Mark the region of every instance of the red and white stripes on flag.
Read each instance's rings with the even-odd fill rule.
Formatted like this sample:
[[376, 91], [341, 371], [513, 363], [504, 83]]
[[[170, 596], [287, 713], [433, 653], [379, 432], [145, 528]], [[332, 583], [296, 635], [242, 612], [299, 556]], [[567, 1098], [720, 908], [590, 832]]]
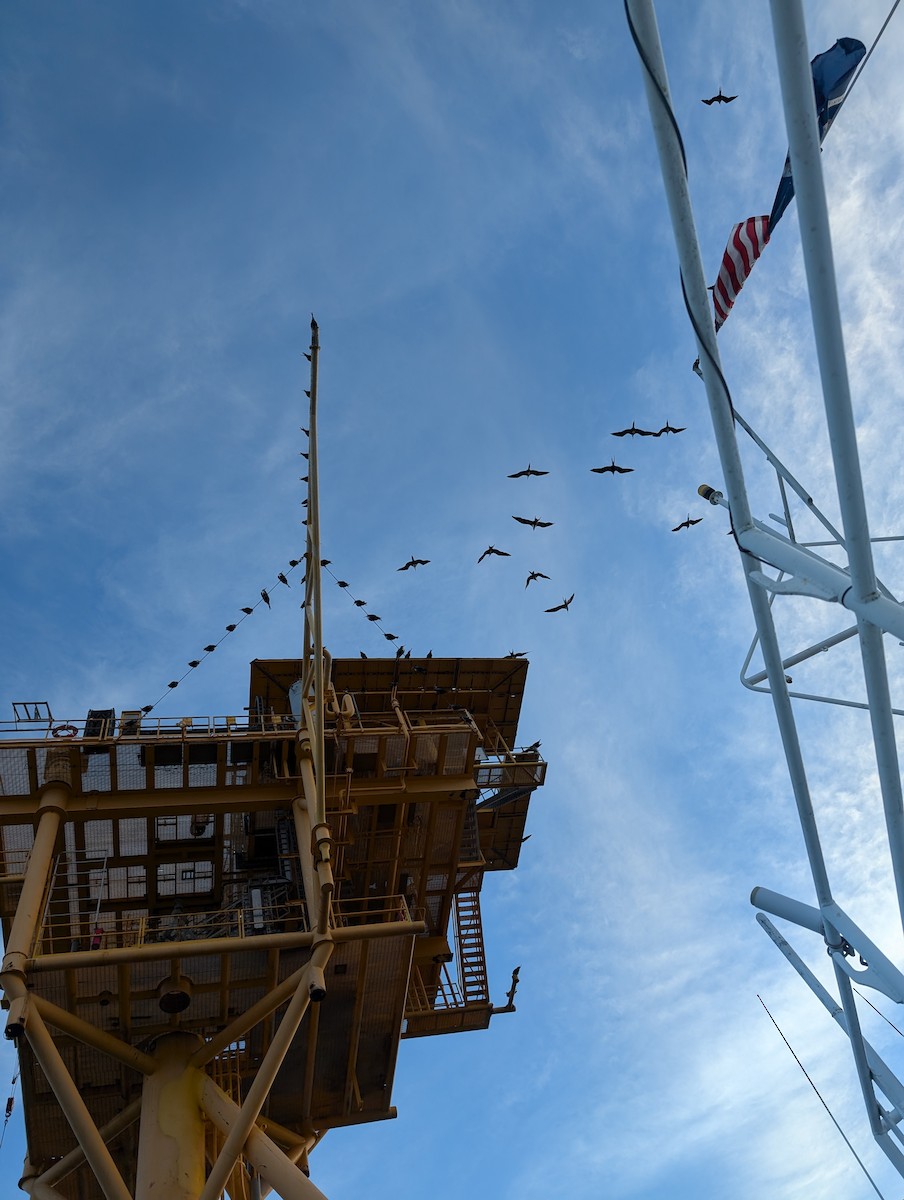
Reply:
[[754, 264], [769, 240], [769, 216], [755, 216], [737, 224], [732, 230], [713, 291], [716, 331], [723, 324]]

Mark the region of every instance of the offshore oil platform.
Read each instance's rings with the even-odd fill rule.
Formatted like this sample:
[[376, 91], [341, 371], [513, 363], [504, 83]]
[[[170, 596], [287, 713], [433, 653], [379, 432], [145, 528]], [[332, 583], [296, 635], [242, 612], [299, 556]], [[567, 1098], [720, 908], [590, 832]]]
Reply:
[[517, 970], [504, 1005], [490, 999], [480, 908], [484, 874], [517, 867], [531, 795], [544, 781], [546, 766], [535, 747], [518, 750], [517, 728], [528, 665], [523, 658], [332, 659], [322, 644], [316, 418], [318, 330], [312, 321], [310, 443], [303, 652], [300, 658], [251, 662], [248, 709], [240, 715], [160, 718], [145, 710], [92, 709], [78, 719], [58, 718], [45, 701], [15, 702], [13, 720], [0, 726], [0, 908], [5, 950], [0, 972], [7, 1037], [17, 1044], [28, 1150], [20, 1187], [38, 1200], [253, 1200], [272, 1192], [288, 1200], [319, 1198], [307, 1157], [329, 1129], [394, 1117], [391, 1088], [401, 1039], [487, 1028], [494, 1013], [513, 1011]]

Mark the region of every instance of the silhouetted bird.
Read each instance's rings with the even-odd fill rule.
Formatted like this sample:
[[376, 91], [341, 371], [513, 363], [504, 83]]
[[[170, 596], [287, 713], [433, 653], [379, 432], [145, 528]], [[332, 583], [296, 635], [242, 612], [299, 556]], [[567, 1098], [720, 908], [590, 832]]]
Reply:
[[527, 652], [520, 652], [510, 651], [506, 657], [511, 658], [517, 658], [526, 657]]
[[214, 652], [216, 648], [216, 644], [210, 644], [204, 647], [204, 653], [210, 653]]
[[199, 666], [199, 660], [192, 660], [187, 664], [191, 668], [195, 668]]
[[610, 465], [598, 468], [592, 468], [590, 472], [603, 474], [604, 473], [629, 473], [633, 472], [634, 468], [627, 468], [617, 465], [613, 459]]
[[411, 557], [404, 565], [397, 569], [397, 571], [406, 571], [411, 568], [417, 569], [416, 568], [421, 565], [428, 565], [431, 560], [423, 560], [413, 557]]
[[483, 552], [477, 561], [479, 563], [483, 561], [483, 559], [490, 555], [498, 556], [511, 557], [510, 553], [499, 550], [491, 545]]
[[265, 589], [261, 589], [261, 597], [269, 609], [270, 606], [270, 599], [268, 594]]
[[661, 436], [663, 434], [678, 434], [681, 432], [685, 431], [686, 427], [673, 427], [667, 422], [660, 430], [657, 436]]
[[637, 436], [652, 437], [659, 436], [654, 432], [639, 428], [632, 421], [632, 426], [623, 430], [613, 432], [612, 436], [618, 437], [631, 436]]
[[704, 518], [691, 519], [688, 514], [687, 519], [671, 529], [673, 532], [677, 532], [685, 528], [689, 528], [694, 525], [701, 522]]
[[574, 593], [567, 600], [563, 598], [563, 603], [543, 611], [550, 613], [559, 611], [568, 610], [570, 605], [574, 598]]
[[234, 624], [228, 624], [225, 628], [226, 632], [230, 633], [234, 631], [238, 627]]
[[154, 705], [149, 705], [151, 706], [146, 706], [142, 707], [141, 711], [143, 714], [147, 714], [152, 711]]
[[170, 681], [167, 686], [171, 689], [178, 687], [178, 681]]
[[526, 752], [538, 752], [542, 741], [538, 740], [524, 748]]
[[539, 571], [531, 571], [526, 580], [525, 587], [526, 589], [531, 582], [540, 579], [544, 579], [549, 580], [550, 577]]
[[400, 645], [394, 657], [398, 660], [402, 658], [404, 654], [405, 650], [404, 645]]
[[367, 620], [374, 622], [378, 622], [382, 619], [380, 616], [373, 614], [367, 614]]
[[331, 560], [325, 559], [320, 559], [320, 567], [326, 567], [331, 565]]
[[392, 641], [398, 640], [398, 635], [390, 633], [384, 633], [383, 637], [387, 640]]
[[355, 600], [354, 605], [358, 607], [363, 607], [368, 603], [364, 600]]
[[307, 461], [309, 458], [309, 453], [305, 452], [300, 452], [300, 456], [304, 457]]
[[366, 660], [368, 657], [365, 652], [361, 651], [359, 651], [360, 658], [364, 660]]
[[300, 427], [302, 432], [305, 436], [309, 436], [309, 429], [308, 429], [304, 427]]
[[736, 95], [730, 96], [723, 95], [720, 88], [718, 93], [710, 98], [701, 100], [701, 102], [708, 106], [710, 106], [715, 103], [730, 103], [738, 97]]
[[289, 588], [290, 585], [284, 573], [279, 572], [277, 576], [278, 580]]
[[432, 649], [427, 652], [426, 656], [426, 659], [432, 659], [433, 655]]
[[241, 611], [247, 615], [251, 615], [253, 612], [253, 608], [249, 607], [242, 607]]
[[528, 519], [512, 515], [515, 522], [530, 526], [534, 531], [538, 528], [545, 528], [550, 527], [555, 523], [547, 521], [543, 521], [536, 517], [532, 519]]
[[536, 476], [545, 476], [550, 472], [533, 469], [529, 463], [527, 468], [512, 474], [508, 475], [508, 478], [514, 479], [518, 478]]

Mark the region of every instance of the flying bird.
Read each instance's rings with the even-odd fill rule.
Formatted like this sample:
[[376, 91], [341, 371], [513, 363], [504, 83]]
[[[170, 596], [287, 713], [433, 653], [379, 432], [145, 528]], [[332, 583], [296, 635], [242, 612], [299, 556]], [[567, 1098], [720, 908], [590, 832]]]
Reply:
[[431, 560], [422, 560], [412, 556], [404, 565], [397, 569], [397, 571], [406, 571], [411, 568], [415, 569], [421, 565], [428, 565]]
[[536, 517], [529, 519], [512, 515], [516, 522], [529, 526], [535, 531], [538, 527], [543, 528], [551, 527], [554, 523], [547, 521], [543, 521]]
[[550, 577], [539, 571], [531, 571], [528, 576], [524, 587], [527, 588], [530, 582], [540, 579], [544, 579], [549, 580]]
[[603, 467], [590, 469], [592, 473], [613, 473], [631, 473], [635, 470], [632, 468], [627, 468], [617, 465], [612, 458], [611, 464]]
[[730, 103], [738, 97], [736, 96], [727, 96], [723, 95], [720, 88], [718, 93], [710, 98], [701, 100], [701, 102], [708, 106], [710, 106], [715, 103]]
[[661, 436], [663, 434], [678, 434], [681, 432], [685, 431], [686, 427], [672, 427], [667, 420], [665, 425], [658, 432], [657, 436]]
[[672, 528], [672, 532], [677, 532], [685, 528], [689, 528], [694, 525], [701, 522], [704, 518], [691, 519], [688, 514], [687, 519], [676, 526]]
[[490, 555], [509, 557], [512, 555], [508, 552], [499, 550], [491, 545], [483, 552], [477, 561], [479, 563], [483, 561], [483, 559]]
[[261, 597], [269, 609], [270, 605], [270, 599], [268, 594], [265, 589], [261, 589]]
[[567, 599], [563, 599], [563, 603], [543, 611], [550, 613], [559, 611], [568, 610], [570, 605], [574, 598], [574, 593]]
[[631, 427], [619, 431], [615, 431], [611, 434], [616, 437], [633, 436], [655, 437], [659, 435], [655, 432], [636, 427], [636, 425], [633, 421]]
[[241, 611], [247, 615], [251, 615], [254, 610], [250, 607], [242, 607]]
[[508, 478], [514, 479], [523, 477], [538, 476], [543, 476], [548, 474], [550, 472], [533, 469], [529, 463], [527, 468], [512, 474], [508, 475]]

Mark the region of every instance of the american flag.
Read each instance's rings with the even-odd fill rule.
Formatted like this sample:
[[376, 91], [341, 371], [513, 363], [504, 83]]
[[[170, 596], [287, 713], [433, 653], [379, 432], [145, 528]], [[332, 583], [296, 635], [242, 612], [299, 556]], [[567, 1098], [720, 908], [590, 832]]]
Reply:
[[752, 217], [735, 225], [730, 235], [716, 282], [713, 288], [713, 298], [715, 313], [715, 329], [719, 329], [724, 322], [754, 264], [769, 240], [769, 217], [764, 215]]

